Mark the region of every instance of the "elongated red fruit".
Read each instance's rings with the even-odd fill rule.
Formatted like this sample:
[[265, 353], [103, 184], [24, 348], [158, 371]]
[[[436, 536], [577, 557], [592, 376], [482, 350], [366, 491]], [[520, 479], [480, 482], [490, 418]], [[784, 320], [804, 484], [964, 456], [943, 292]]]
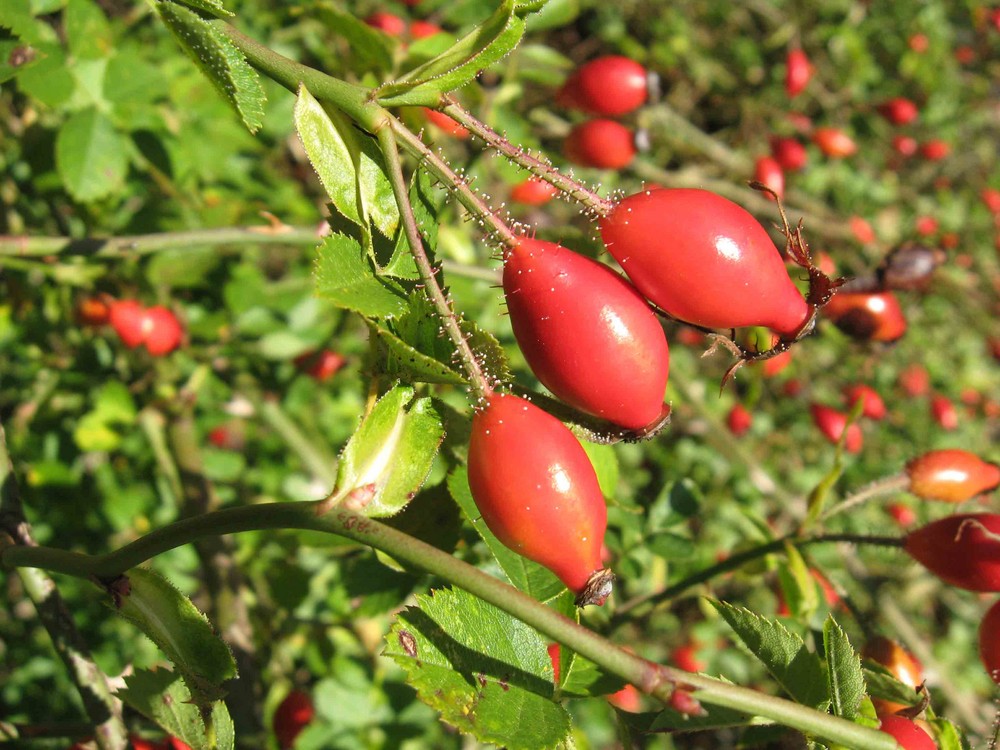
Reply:
[[606, 266], [554, 243], [524, 238], [505, 258], [503, 285], [515, 337], [532, 371], [551, 392], [572, 407], [631, 429], [645, 428], [661, 416], [669, 369], [669, 348], [661, 325], [642, 295], [628, 282]]
[[801, 49], [796, 48], [788, 51], [786, 58], [785, 90], [788, 96], [792, 99], [804, 90], [813, 74], [814, 69], [809, 59]]
[[1000, 600], [988, 610], [980, 626], [979, 633], [979, 651], [982, 662], [988, 674], [1000, 686]]
[[292, 690], [278, 706], [273, 716], [272, 727], [280, 748], [286, 750], [294, 745], [296, 738], [314, 718], [315, 708], [311, 698], [308, 694], [300, 690]]
[[905, 539], [905, 549], [908, 554], [945, 582], [960, 588], [975, 591], [1000, 591], [1000, 514], [963, 514], [950, 516], [928, 524], [910, 533]]
[[787, 273], [782, 257], [764, 228], [744, 208], [710, 191], [695, 189], [661, 189], [628, 196], [599, 222], [604, 243], [640, 292], [661, 309], [681, 320], [708, 328], [734, 328], [755, 325], [767, 326], [785, 337], [793, 335], [803, 327], [811, 311]]
[[601, 549], [606, 528], [607, 510], [592, 463], [575, 437], [559, 420], [518, 396], [494, 393], [473, 417], [468, 459], [468, 473], [471, 492], [485, 524], [499, 540], [512, 550], [552, 570], [577, 596], [577, 604], [602, 603], [610, 592], [611, 574], [602, 566]]
[[905, 468], [910, 481], [909, 491], [920, 498], [950, 502], [962, 502], [1000, 486], [1000, 466], [986, 461], [971, 452], [959, 449], [941, 449], [928, 452], [911, 460]]
[[640, 63], [623, 56], [610, 55], [597, 58], [579, 67], [566, 81], [558, 93], [556, 102], [595, 115], [615, 117], [631, 112], [646, 102], [648, 90], [648, 77], [646, 69]]

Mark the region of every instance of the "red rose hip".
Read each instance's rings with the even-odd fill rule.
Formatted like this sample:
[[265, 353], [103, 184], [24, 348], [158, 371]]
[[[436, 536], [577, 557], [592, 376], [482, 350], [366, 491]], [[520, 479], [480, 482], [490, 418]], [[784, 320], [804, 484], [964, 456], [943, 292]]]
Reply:
[[273, 718], [272, 727], [280, 748], [286, 750], [292, 747], [298, 734], [311, 722], [315, 714], [315, 710], [312, 700], [308, 694], [299, 690], [292, 690], [283, 700], [276, 709]]
[[661, 189], [628, 196], [600, 221], [600, 232], [608, 249], [641, 293], [661, 309], [682, 321], [709, 328], [735, 328], [756, 325], [765, 326], [790, 339], [807, 323], [810, 308], [788, 275], [782, 257], [764, 228], [745, 209], [715, 193], [698, 189]]
[[905, 470], [910, 482], [909, 491], [920, 498], [950, 502], [962, 502], [994, 489], [1000, 484], [1000, 466], [985, 461], [973, 453], [959, 449], [942, 449], [928, 452], [910, 461]]
[[910, 533], [905, 539], [904, 548], [908, 554], [942, 580], [954, 586], [973, 591], [1000, 591], [1000, 514], [965, 514], [950, 516], [928, 524]]
[[979, 633], [979, 651], [982, 662], [987, 672], [993, 681], [1000, 685], [1000, 600], [988, 610], [980, 626]]
[[918, 725], [913, 721], [902, 716], [890, 714], [879, 717], [881, 722], [880, 731], [892, 736], [904, 750], [937, 750], [937, 746], [933, 739]]
[[646, 69], [639, 63], [626, 57], [611, 55], [595, 59], [579, 67], [566, 81], [557, 94], [557, 103], [595, 115], [612, 117], [627, 114], [645, 103], [648, 92], [648, 75]]
[[472, 495], [486, 525], [500, 541], [514, 551], [550, 569], [577, 596], [577, 604], [603, 603], [609, 593], [612, 576], [602, 565], [601, 552], [607, 521], [607, 508], [592, 464], [579, 442], [559, 420], [525, 400], [514, 395], [493, 393], [473, 418], [468, 458], [468, 475]]
[[623, 125], [613, 120], [603, 119], [596, 119], [586, 121], [575, 126], [566, 137], [563, 146], [564, 153], [569, 160], [581, 166], [605, 169], [617, 169], [627, 166], [635, 156], [637, 152], [633, 133]]
[[788, 97], [793, 98], [804, 90], [812, 76], [814, 68], [806, 55], [801, 49], [796, 48], [788, 51], [786, 58], [785, 90]]
[[505, 257], [503, 284], [512, 327], [520, 348], [533, 372], [549, 390], [572, 407], [636, 431], [661, 418], [669, 368], [669, 349], [663, 329], [649, 305], [632, 285], [606, 266], [554, 243], [524, 238]]
[[863, 437], [860, 427], [857, 423], [847, 424], [847, 415], [833, 408], [818, 404], [814, 404], [810, 407], [814, 423], [824, 435], [828, 441], [835, 444], [839, 442], [846, 428], [847, 433], [844, 439], [844, 447], [848, 453], [856, 454], [861, 450], [863, 443]]

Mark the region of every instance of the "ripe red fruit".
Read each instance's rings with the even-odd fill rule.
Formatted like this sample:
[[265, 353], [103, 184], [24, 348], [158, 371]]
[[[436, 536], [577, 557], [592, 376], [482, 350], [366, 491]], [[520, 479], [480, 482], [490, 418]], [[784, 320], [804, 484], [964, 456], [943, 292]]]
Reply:
[[697, 657], [696, 651], [697, 649], [696, 643], [689, 642], [675, 648], [671, 653], [670, 658], [670, 662], [675, 666], [686, 671], [697, 673], [703, 671], [706, 667], [705, 663]]
[[398, 37], [402, 36], [406, 30], [406, 22], [401, 18], [391, 13], [380, 11], [376, 11], [370, 15], [365, 19], [365, 23], [372, 27], [380, 30], [391, 36]]
[[897, 97], [889, 100], [878, 106], [879, 113], [894, 125], [906, 125], [916, 120], [919, 115], [919, 111], [915, 103], [903, 97]]
[[592, 119], [574, 126], [564, 141], [563, 148], [564, 153], [569, 160], [581, 166], [606, 169], [617, 169], [627, 166], [637, 154], [633, 133], [623, 125], [613, 120], [603, 119]]
[[422, 110], [427, 120], [433, 125], [447, 135], [451, 136], [460, 140], [464, 140], [469, 138], [470, 134], [468, 130], [445, 113], [425, 107]]
[[640, 692], [632, 684], [626, 684], [623, 688], [616, 692], [607, 696], [607, 700], [611, 705], [620, 710], [629, 713], [637, 713], [641, 711], [641, 705], [642, 701]]
[[957, 62], [962, 65], [968, 65], [974, 62], [976, 58], [976, 53], [973, 47], [962, 45], [955, 49], [954, 53], [954, 57]]
[[937, 745], [927, 732], [910, 719], [894, 714], [888, 714], [879, 717], [881, 722], [880, 731], [892, 736], [904, 750], [937, 750]]
[[[761, 157], [756, 160], [755, 166], [754, 179], [763, 184], [775, 193], [780, 200], [784, 197], [784, 191], [785, 183], [783, 170], [777, 160], [771, 157]], [[764, 193], [770, 199], [775, 199], [771, 194]]]
[[312, 720], [315, 714], [315, 709], [309, 694], [299, 690], [292, 690], [283, 700], [276, 709], [273, 718], [272, 727], [280, 748], [286, 750], [292, 747], [297, 736]]
[[576, 438], [559, 420], [518, 396], [493, 393], [473, 418], [468, 456], [468, 473], [471, 492], [485, 524], [504, 545], [553, 571], [576, 595], [579, 604], [602, 603], [610, 592], [610, 573], [602, 569], [601, 551], [607, 520], [607, 509], [592, 464]]
[[1000, 190], [992, 188], [983, 188], [980, 193], [981, 200], [990, 212], [994, 214], [1000, 214]]
[[862, 412], [863, 416], [876, 420], [881, 420], [886, 416], [887, 412], [884, 402], [878, 392], [869, 386], [861, 384], [857, 384], [847, 387], [844, 392], [845, 398], [851, 408], [860, 400], [863, 402]]
[[863, 340], [889, 342], [897, 340], [906, 332], [907, 324], [898, 300], [892, 292], [841, 292], [835, 294], [822, 311], [837, 327], [852, 337]]
[[897, 680], [910, 687], [917, 688], [924, 682], [923, 668], [919, 661], [907, 650], [895, 640], [878, 635], [867, 642], [862, 652], [862, 656], [878, 663], [885, 667]]
[[922, 216], [917, 218], [915, 225], [915, 229], [917, 233], [923, 236], [931, 235], [938, 231], [939, 227], [939, 223], [934, 217], [928, 216]]
[[552, 393], [573, 407], [633, 430], [646, 427], [661, 417], [669, 369], [669, 349], [662, 327], [647, 303], [633, 286], [606, 266], [554, 243], [525, 238], [505, 256], [503, 285], [515, 337], [533, 372]]
[[193, 750], [188, 744], [176, 737], [170, 735], [164, 745], [165, 750]]
[[1000, 686], [1000, 600], [988, 610], [981, 623], [979, 631], [979, 651], [981, 659], [988, 675]]
[[899, 372], [899, 384], [907, 395], [914, 397], [922, 396], [928, 393], [930, 386], [930, 376], [925, 367], [921, 364], [917, 363], [912, 363]]
[[792, 362], [794, 349], [787, 349], [787, 350], [767, 359], [762, 362], [762, 372], [764, 376], [769, 378], [775, 376], [784, 370]]
[[113, 301], [110, 306], [109, 317], [110, 324], [128, 348], [136, 348], [143, 342], [145, 335], [143, 328], [144, 309], [138, 301], [134, 300]]
[[561, 659], [560, 654], [560, 643], [552, 643], [547, 646], [547, 650], [552, 664], [553, 672], [553, 681], [555, 685], [559, 685], [560, 681], [560, 674], [561, 670], [560, 663]]
[[902, 503], [891, 503], [885, 508], [893, 519], [899, 526], [904, 528], [912, 525], [917, 520], [917, 516], [914, 510], [907, 505]]
[[940, 394], [934, 394], [931, 398], [930, 407], [932, 416], [935, 422], [944, 430], [951, 431], [957, 429], [958, 425], [958, 415], [955, 407], [951, 400]]
[[409, 35], [411, 39], [416, 40], [430, 37], [443, 31], [441, 27], [434, 23], [423, 20], [413, 20], [409, 27]]
[[730, 410], [727, 416], [726, 423], [731, 433], [738, 437], [746, 433], [752, 425], [752, 414], [741, 404], [735, 404]]
[[295, 358], [294, 363], [300, 370], [320, 382], [324, 382], [332, 377], [342, 368], [346, 361], [344, 356], [329, 349], [325, 349], [317, 352], [308, 352]]
[[789, 98], [793, 98], [804, 90], [813, 74], [814, 69], [806, 54], [800, 49], [796, 48], [788, 51], [786, 58], [785, 90]]
[[831, 158], [842, 158], [853, 155], [857, 150], [857, 146], [852, 138], [839, 128], [829, 127], [819, 127], [814, 130], [811, 137], [814, 144], [827, 156]]
[[670, 315], [687, 322], [709, 328], [735, 328], [753, 325], [767, 326], [783, 336], [791, 338], [805, 325], [811, 310], [788, 275], [782, 257], [764, 228], [744, 208], [714, 193], [698, 189], [663, 189], [633, 195], [622, 200], [599, 224], [604, 243], [642, 294]]
[[892, 146], [895, 151], [901, 155], [907, 157], [913, 156], [918, 151], [918, 143], [914, 137], [902, 135], [895, 135], [892, 140]]
[[812, 404], [810, 408], [814, 423], [831, 443], [838, 443], [846, 427], [847, 433], [844, 444], [846, 451], [853, 454], [860, 452], [863, 442], [863, 437], [860, 427], [856, 422], [847, 427], [847, 415], [830, 407], [819, 404]]
[[941, 449], [924, 453], [907, 463], [905, 471], [910, 480], [909, 491], [920, 498], [950, 502], [962, 502], [1000, 486], [1000, 466], [983, 460], [973, 453], [958, 449]]
[[908, 42], [910, 49], [919, 54], [925, 52], [929, 47], [929, 40], [926, 34], [918, 33], [909, 37]]
[[648, 77], [646, 69], [638, 63], [626, 57], [611, 55], [595, 59], [579, 67], [566, 81], [557, 94], [556, 99], [558, 103], [595, 115], [604, 116], [617, 116], [629, 113], [645, 103], [648, 93]]
[[142, 322], [142, 328], [145, 346], [150, 354], [154, 356], [161, 356], [169, 353], [179, 346], [183, 338], [183, 329], [180, 323], [172, 311], [165, 307], [155, 306], [144, 311]]
[[974, 591], [1000, 591], [1000, 514], [965, 514], [950, 516], [928, 524], [910, 533], [905, 539], [904, 547], [908, 554], [945, 582], [957, 587]]
[[547, 203], [558, 194], [559, 190], [549, 183], [536, 177], [531, 177], [519, 183], [512, 188], [510, 196], [512, 202], [532, 206], [539, 206]]
[[874, 231], [869, 222], [863, 218], [858, 216], [852, 216], [849, 220], [849, 226], [851, 231], [854, 236], [860, 243], [865, 244], [873, 242], [876, 238]]
[[128, 741], [129, 739], [130, 747], [134, 750], [165, 750], [167, 747], [167, 742], [159, 743], [155, 742], [133, 735], [129, 735]]
[[92, 326], [102, 326], [108, 323], [110, 318], [110, 306], [102, 299], [98, 297], [80, 299], [77, 305], [75, 313], [77, 322], [81, 325]]
[[770, 144], [773, 157], [784, 170], [790, 172], [799, 171], [805, 167], [808, 161], [808, 154], [804, 145], [794, 138], [780, 137], [771, 138]]
[[935, 161], [943, 159], [949, 155], [951, 151], [951, 145], [944, 141], [939, 139], [933, 139], [920, 145], [920, 153], [926, 160]]

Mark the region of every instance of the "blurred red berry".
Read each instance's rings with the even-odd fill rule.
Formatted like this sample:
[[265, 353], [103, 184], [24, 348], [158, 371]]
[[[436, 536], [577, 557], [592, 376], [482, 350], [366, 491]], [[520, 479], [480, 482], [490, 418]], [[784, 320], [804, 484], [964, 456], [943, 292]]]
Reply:
[[913, 52], [921, 53], [925, 52], [929, 47], [929, 39], [925, 34], [919, 33], [911, 36], [908, 41], [908, 45]]
[[812, 404], [810, 408], [814, 423], [830, 443], [837, 444], [846, 428], [847, 432], [844, 444], [845, 449], [852, 454], [860, 452], [863, 444], [863, 437], [860, 427], [856, 422], [847, 427], [847, 415], [830, 407], [819, 404]]
[[928, 236], [937, 232], [939, 228], [939, 223], [934, 217], [928, 216], [922, 216], [917, 218], [915, 225], [916, 232], [922, 236]]
[[980, 192], [980, 197], [983, 203], [992, 214], [1000, 214], [1000, 190], [988, 187], [982, 189]]
[[730, 409], [726, 420], [728, 428], [732, 434], [738, 437], [746, 433], [752, 425], [752, 414], [741, 404], [736, 404]]
[[99, 297], [82, 298], [77, 304], [75, 314], [77, 322], [81, 325], [98, 327], [108, 323], [110, 319], [111, 309], [107, 302]]
[[899, 384], [907, 395], [915, 397], [925, 395], [929, 392], [930, 386], [930, 376], [923, 364], [914, 363], [907, 366], [900, 371], [898, 379]]
[[952, 401], [946, 397], [940, 394], [934, 394], [931, 398], [930, 408], [933, 419], [945, 430], [950, 431], [957, 429], [958, 425], [958, 416], [957, 411]]
[[867, 341], [893, 342], [902, 337], [907, 329], [907, 321], [896, 296], [891, 292], [837, 292], [822, 310], [822, 314], [830, 320], [841, 330], [857, 340]]
[[704, 662], [697, 657], [697, 645], [693, 642], [689, 641], [673, 649], [669, 658], [670, 663], [679, 668], [689, 672], [701, 672], [705, 670], [706, 666]]
[[[766, 156], [757, 158], [755, 165], [754, 179], [767, 187], [776, 195], [778, 199], [783, 199], [785, 183], [783, 170], [777, 160], [771, 157]], [[766, 198], [774, 200], [774, 196], [769, 193], [765, 193]]]
[[161, 356], [169, 353], [174, 350], [180, 345], [183, 338], [183, 328], [175, 315], [170, 309], [160, 306], [155, 306], [144, 311], [142, 326], [145, 346], [152, 356]]
[[878, 392], [868, 385], [856, 384], [847, 387], [844, 392], [849, 407], [853, 408], [859, 400], [863, 402], [862, 415], [870, 419], [881, 420], [886, 416], [887, 410], [884, 402]]
[[876, 237], [874, 231], [869, 222], [862, 218], [856, 215], [849, 218], [849, 226], [854, 237], [862, 244], [868, 244], [875, 241]]
[[853, 139], [841, 129], [833, 127], [819, 127], [812, 132], [812, 141], [825, 155], [831, 158], [844, 158], [857, 152], [857, 146]]
[[979, 653], [984, 667], [993, 681], [1000, 685], [1000, 600], [988, 610], [981, 623], [979, 630]]
[[391, 36], [400, 37], [406, 32], [406, 22], [398, 16], [384, 11], [376, 11], [368, 16], [365, 20], [365, 23], [372, 27], [380, 30]]
[[301, 371], [320, 382], [324, 382], [332, 377], [342, 368], [346, 361], [344, 356], [328, 349], [315, 352], [308, 352], [294, 359], [294, 363]]
[[917, 514], [912, 508], [905, 504], [897, 502], [889, 504], [886, 509], [889, 514], [899, 526], [905, 528], [914, 524], [917, 520]]
[[457, 139], [462, 140], [468, 139], [470, 135], [469, 131], [464, 127], [446, 114], [442, 112], [425, 107], [422, 110], [428, 122], [429, 122], [444, 133]]
[[919, 111], [915, 103], [903, 97], [896, 97], [885, 102], [877, 107], [879, 113], [894, 125], [906, 125], [916, 120], [919, 115]]
[[607, 696], [608, 702], [616, 708], [627, 713], [637, 713], [641, 711], [641, 694], [632, 684], [628, 684], [620, 690], [612, 694]]
[[802, 92], [806, 87], [814, 72], [813, 66], [804, 52], [797, 47], [788, 51], [786, 58], [785, 91], [788, 96], [793, 98]]
[[275, 710], [272, 722], [272, 727], [280, 748], [286, 750], [292, 747], [297, 737], [301, 732], [314, 718], [315, 710], [311, 697], [306, 693], [300, 690], [291, 690]]
[[955, 49], [954, 54], [955, 60], [962, 65], [968, 65], [974, 62], [976, 58], [975, 50], [971, 47], [966, 45], [961, 45]]
[[410, 23], [408, 32], [411, 39], [416, 40], [431, 37], [443, 31], [441, 27], [431, 22], [423, 20], [415, 20]]
[[903, 750], [937, 750], [937, 745], [927, 732], [910, 719], [894, 714], [879, 716], [881, 723], [879, 730], [890, 735], [897, 741]]
[[121, 300], [110, 303], [109, 318], [110, 324], [128, 348], [137, 348], [143, 341], [146, 335], [143, 329], [144, 307], [136, 300]]
[[895, 151], [901, 155], [907, 157], [913, 156], [917, 152], [919, 145], [914, 137], [902, 135], [897, 135], [892, 138], [892, 146]]
[[947, 142], [940, 139], [933, 139], [920, 145], [919, 149], [922, 156], [926, 159], [931, 161], [935, 161], [943, 159], [949, 155], [951, 151], [951, 146]]
[[511, 190], [510, 197], [512, 202], [525, 205], [536, 206], [544, 205], [558, 194], [559, 190], [549, 183], [536, 177], [531, 177], [514, 186]]
[[804, 145], [794, 138], [782, 137], [773, 137], [770, 141], [772, 155], [782, 169], [788, 172], [796, 172], [801, 170], [808, 164], [808, 153]]
[[616, 55], [607, 55], [592, 60], [582, 65], [568, 77], [556, 96], [556, 103], [580, 110], [592, 115], [608, 117], [617, 117], [633, 111], [645, 103], [648, 95], [649, 76], [645, 68], [639, 63], [627, 57]]

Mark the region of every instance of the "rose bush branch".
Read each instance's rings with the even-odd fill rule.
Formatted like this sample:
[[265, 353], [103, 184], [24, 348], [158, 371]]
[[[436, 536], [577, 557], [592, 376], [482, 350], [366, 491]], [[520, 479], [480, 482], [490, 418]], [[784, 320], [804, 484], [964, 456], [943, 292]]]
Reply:
[[113, 552], [102, 555], [90, 555], [45, 547], [7, 547], [0, 554], [0, 563], [6, 567], [38, 567], [72, 576], [109, 581], [158, 554], [208, 536], [266, 529], [297, 529], [318, 531], [343, 536], [386, 553], [398, 561], [434, 575], [474, 595], [508, 613], [665, 703], [679, 685], [701, 702], [756, 715], [857, 750], [891, 750], [896, 747], [892, 738], [882, 733], [784, 699], [774, 697], [716, 679], [658, 665], [624, 651], [598, 635], [516, 589], [445, 552], [408, 535], [342, 507], [320, 516], [315, 513], [320, 503], [298, 503], [278, 503], [226, 509], [177, 522], [157, 530]]
[[[98, 747], [102, 750], [123, 750], [127, 745], [121, 702], [112, 694], [108, 679], [91, 657], [88, 647], [74, 624], [72, 614], [49, 575], [37, 568], [18, 568], [18, 573], [26, 592], [34, 605], [40, 621], [49, 634], [55, 649], [67, 668], [71, 679], [76, 685], [85, 711], [90, 719]], [[29, 524], [24, 516], [16, 478], [7, 448], [5, 430], [0, 423], [0, 547], [31, 549], [36, 548]]]

